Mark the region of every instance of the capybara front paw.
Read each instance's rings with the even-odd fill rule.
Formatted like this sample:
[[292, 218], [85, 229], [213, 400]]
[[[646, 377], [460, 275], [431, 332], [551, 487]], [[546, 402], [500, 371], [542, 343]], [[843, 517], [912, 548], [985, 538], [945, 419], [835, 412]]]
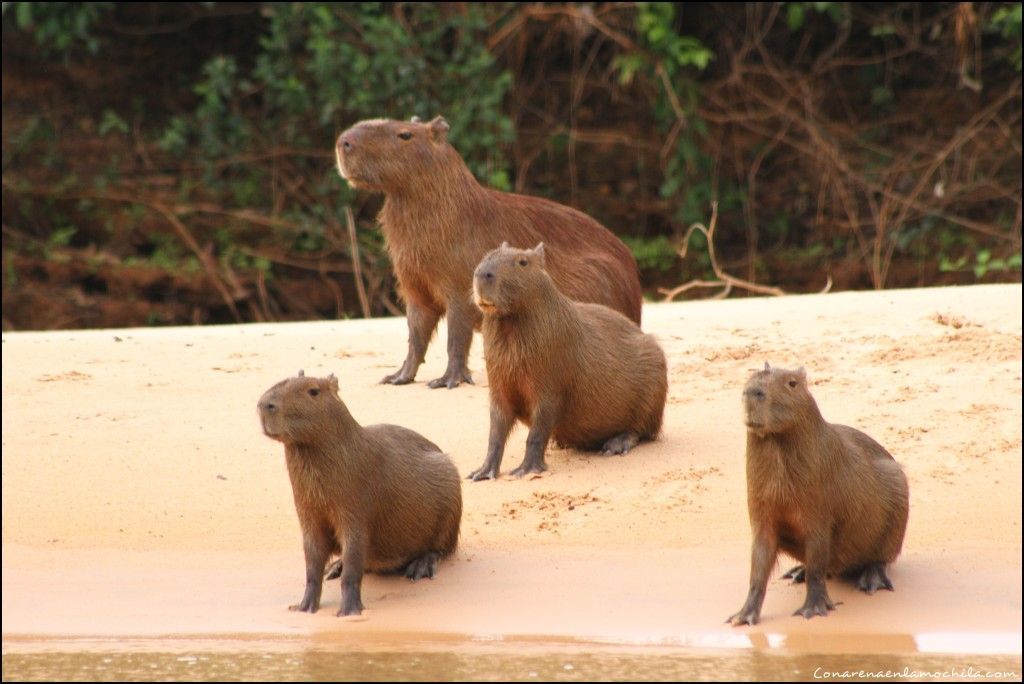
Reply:
[[414, 379], [414, 375], [407, 373], [403, 369], [387, 376], [381, 380], [381, 384], [403, 385], [412, 383]]
[[758, 623], [759, 619], [759, 610], [749, 608], [745, 608], [729, 617], [726, 622], [734, 626], [749, 625], [754, 625]]
[[480, 468], [471, 472], [466, 478], [474, 481], [478, 481], [490, 479], [497, 479], [499, 474], [498, 467], [485, 465]]
[[805, 567], [802, 565], [796, 565], [780, 577], [783, 579], [791, 579], [793, 584], [805, 583]]
[[543, 461], [539, 461], [531, 464], [525, 462], [519, 466], [510, 473], [512, 477], [519, 479], [531, 473], [535, 473], [539, 474], [544, 472], [548, 469], [546, 465]]
[[468, 384], [473, 384], [472, 378], [468, 371], [458, 371], [454, 372], [448, 372], [443, 376], [429, 382], [428, 386], [435, 389], [442, 387], [446, 387], [451, 390], [464, 382]]
[[364, 607], [360, 600], [349, 603], [344, 601], [337, 614], [338, 617], [342, 617], [356, 615], [361, 615]]
[[800, 615], [808, 619], [816, 616], [827, 616], [829, 611], [834, 609], [835, 606], [826, 593], [815, 597], [808, 597], [804, 605], [793, 614]]
[[339, 578], [341, 576], [343, 567], [341, 559], [339, 558], [327, 568], [325, 576], [325, 581]]
[[300, 603], [288, 606], [290, 611], [316, 613], [319, 607], [319, 601], [314, 602], [303, 599]]
[[420, 557], [413, 560], [407, 565], [404, 571], [405, 577], [413, 581], [425, 578], [432, 578], [436, 571], [438, 556], [436, 553], [430, 552]]
[[859, 590], [872, 595], [876, 590], [883, 589], [893, 591], [893, 586], [885, 573], [884, 565], [878, 564], [871, 564], [866, 567], [858, 578], [857, 585]]

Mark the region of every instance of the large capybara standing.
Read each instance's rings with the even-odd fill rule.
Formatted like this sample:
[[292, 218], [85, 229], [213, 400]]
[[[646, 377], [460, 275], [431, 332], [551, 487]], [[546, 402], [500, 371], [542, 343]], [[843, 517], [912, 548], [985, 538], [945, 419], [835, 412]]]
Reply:
[[826, 614], [834, 607], [825, 585], [826, 574], [856, 580], [857, 587], [868, 594], [882, 588], [893, 590], [884, 570], [900, 553], [908, 518], [909, 502], [908, 482], [899, 465], [883, 447], [858, 429], [825, 422], [808, 389], [805, 370], [773, 369], [767, 364], [746, 383], [743, 395], [747, 432], [746, 463], [749, 514], [753, 533], [753, 544], [749, 594], [741, 610], [728, 619], [734, 625], [758, 623], [769, 576], [780, 549], [803, 563], [785, 576], [807, 583], [806, 602], [795, 614], [808, 618]]
[[259, 398], [258, 407], [264, 434], [285, 444], [285, 455], [303, 538], [306, 567], [305, 594], [293, 610], [317, 612], [320, 601], [325, 565], [332, 554], [341, 552], [341, 616], [362, 613], [361, 586], [363, 572], [402, 572], [412, 580], [433, 576], [438, 559], [455, 551], [462, 511], [461, 482], [455, 465], [436, 445], [412, 430], [392, 425], [359, 426], [339, 397], [337, 378], [304, 377], [300, 370], [299, 376], [277, 383]]
[[624, 454], [641, 440], [654, 439], [660, 431], [667, 392], [667, 369], [665, 355], [653, 337], [643, 333], [635, 323], [618, 312], [598, 304], [575, 302], [560, 292], [546, 270], [547, 251], [542, 243], [530, 251], [503, 246], [490, 252], [476, 268], [474, 276], [475, 301], [484, 314], [483, 335], [490, 396], [490, 432], [487, 455], [483, 465], [469, 476], [473, 480], [497, 478], [508, 434], [518, 418], [530, 427], [523, 463], [511, 473], [518, 477], [547, 469], [543, 456], [550, 437], [561, 445]]
[[473, 270], [486, 253], [505, 240], [518, 247], [530, 247], [542, 241], [554, 249], [546, 267], [560, 290], [574, 300], [607, 305], [640, 324], [642, 297], [636, 262], [628, 248], [611, 232], [582, 212], [545, 199], [502, 192], [480, 186], [447, 137], [449, 125], [441, 116], [427, 123], [380, 120], [362, 121], [338, 136], [336, 151], [339, 173], [354, 187], [386, 194], [379, 220], [407, 310], [409, 334], [408, 356], [400, 370], [382, 379], [384, 383], [405, 384], [413, 381], [442, 314], [448, 317], [448, 365], [444, 376], [428, 383], [430, 387], [453, 387], [472, 380], [466, 364], [473, 332], [480, 324], [480, 314], [471, 299]]

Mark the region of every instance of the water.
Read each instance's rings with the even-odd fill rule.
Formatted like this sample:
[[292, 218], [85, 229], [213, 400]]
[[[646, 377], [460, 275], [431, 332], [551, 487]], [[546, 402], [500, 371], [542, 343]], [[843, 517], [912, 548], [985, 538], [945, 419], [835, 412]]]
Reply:
[[307, 641], [196, 641], [178, 639], [137, 642], [53, 640], [4, 642], [2, 660], [2, 680], [99, 681], [156, 681], [220, 680], [295, 681], [312, 680], [393, 681], [475, 680], [484, 681], [570, 681], [760, 680], [764, 681], [829, 680], [1021, 681], [1021, 656], [908, 653], [892, 655], [790, 654], [754, 649], [724, 649], [685, 651], [677, 649], [608, 647], [584, 644], [485, 643], [471, 642], [418, 643], [406, 649], [392, 644], [373, 649], [339, 641], [312, 645]]

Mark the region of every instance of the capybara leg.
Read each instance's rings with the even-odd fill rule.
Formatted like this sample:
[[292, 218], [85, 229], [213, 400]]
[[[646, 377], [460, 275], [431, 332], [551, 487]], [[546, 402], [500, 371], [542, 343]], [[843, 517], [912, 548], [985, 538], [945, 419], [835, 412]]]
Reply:
[[634, 433], [630, 432], [625, 432], [610, 439], [605, 442], [602, 448], [602, 453], [609, 455], [624, 455], [630, 451], [639, 441], [639, 437]]
[[805, 567], [802, 565], [796, 565], [780, 577], [783, 579], [791, 579], [793, 584], [797, 584], [804, 583], [805, 579]]
[[343, 565], [340, 557], [328, 566], [325, 576], [325, 581], [336, 579], [341, 576]]
[[497, 479], [507, 439], [515, 420], [514, 416], [503, 407], [498, 404], [492, 402], [490, 410], [490, 428], [487, 454], [483, 465], [469, 474], [468, 479], [475, 481], [487, 479]]
[[345, 540], [342, 558], [343, 569], [341, 575], [341, 605], [338, 616], [359, 615], [364, 608], [361, 598], [361, 583], [364, 571], [365, 549], [364, 536], [350, 533]]
[[800, 615], [808, 619], [817, 615], [827, 616], [829, 611], [835, 607], [828, 595], [825, 580], [829, 554], [829, 538], [828, 531], [811, 533], [807, 537], [804, 575], [807, 591], [804, 605], [793, 614]]
[[409, 331], [408, 350], [407, 357], [400, 370], [384, 378], [381, 384], [390, 384], [401, 385], [410, 383], [414, 380], [419, 367], [422, 363], [430, 339], [439, 322], [440, 314], [419, 304], [409, 301], [407, 307], [407, 322]]
[[857, 586], [859, 590], [872, 595], [876, 590], [885, 589], [893, 592], [893, 586], [885, 572], [885, 565], [882, 563], [874, 563], [866, 566], [861, 573], [857, 581]]
[[468, 299], [451, 298], [448, 303], [447, 319], [448, 329], [448, 365], [444, 376], [431, 381], [427, 384], [431, 388], [446, 387], [451, 390], [463, 382], [473, 384], [472, 378], [467, 366], [468, 355], [472, 340], [475, 320], [479, 313]]
[[730, 623], [735, 626], [744, 625], [753, 625], [758, 622], [766, 591], [767, 582], [777, 555], [777, 543], [774, 531], [762, 528], [755, 531], [755, 537], [752, 549], [750, 582], [748, 595], [744, 604], [739, 611], [728, 618], [726, 622]]
[[414, 559], [407, 565], [404, 571], [404, 576], [413, 581], [425, 578], [432, 578], [436, 571], [438, 559], [438, 554], [433, 552], [429, 552], [421, 556]]
[[533, 414], [530, 430], [526, 442], [526, 452], [523, 462], [510, 474], [514, 477], [519, 478], [531, 473], [542, 473], [548, 469], [544, 459], [545, 452], [555, 420], [553, 412], [542, 405], [545, 401], [541, 400]]
[[328, 547], [329, 542], [320, 534], [314, 531], [303, 531], [303, 542], [306, 567], [306, 582], [304, 594], [299, 603], [289, 606], [289, 610], [314, 613], [318, 610], [320, 603], [325, 565], [329, 556]]

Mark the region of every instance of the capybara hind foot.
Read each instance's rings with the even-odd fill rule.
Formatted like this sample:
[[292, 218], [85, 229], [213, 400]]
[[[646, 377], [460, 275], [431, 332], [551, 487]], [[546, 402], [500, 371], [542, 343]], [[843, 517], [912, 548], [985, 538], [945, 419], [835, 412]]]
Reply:
[[425, 578], [432, 578], [436, 571], [438, 559], [438, 554], [434, 552], [429, 552], [421, 556], [414, 559], [404, 568], [404, 576], [412, 581], [414, 581]]
[[802, 565], [796, 565], [780, 577], [783, 579], [791, 579], [793, 584], [805, 583], [805, 567]]
[[826, 591], [816, 592], [809, 591], [804, 605], [793, 614], [796, 615], [801, 615], [807, 619], [809, 619], [817, 615], [822, 616], [827, 616], [829, 611], [834, 609], [835, 605], [828, 596]]
[[339, 558], [328, 567], [325, 574], [325, 581], [340, 578], [342, 571], [342, 560]]
[[471, 375], [467, 369], [464, 368], [459, 370], [446, 372], [444, 376], [428, 382], [428, 387], [433, 388], [447, 387], [448, 389], [452, 389], [460, 385], [461, 383], [474, 384]]
[[610, 439], [605, 442], [602, 448], [602, 453], [608, 455], [624, 455], [629, 452], [631, 448], [639, 442], [639, 438], [635, 433], [629, 432], [625, 432]]
[[881, 563], [874, 563], [865, 567], [857, 580], [857, 588], [862, 591], [868, 594], [873, 594], [876, 590], [883, 589], [893, 591], [893, 585], [885, 573], [885, 566]]

